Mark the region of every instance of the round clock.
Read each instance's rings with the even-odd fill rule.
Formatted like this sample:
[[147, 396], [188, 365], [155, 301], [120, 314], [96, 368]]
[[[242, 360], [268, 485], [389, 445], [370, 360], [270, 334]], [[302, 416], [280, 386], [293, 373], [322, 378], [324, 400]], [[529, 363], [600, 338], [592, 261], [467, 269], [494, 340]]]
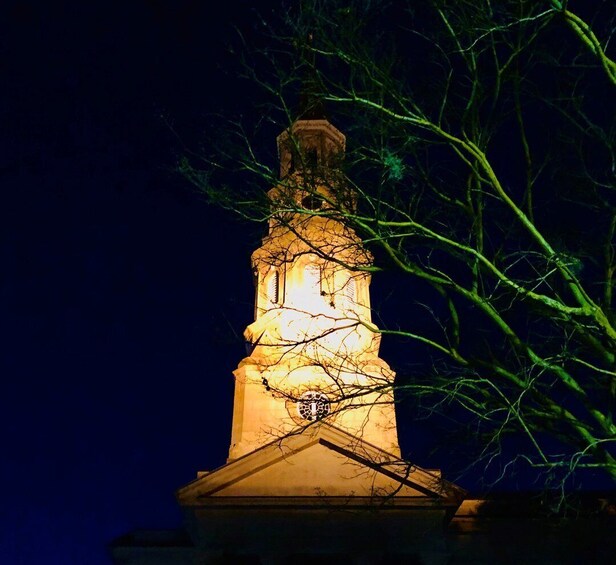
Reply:
[[302, 394], [297, 404], [297, 407], [300, 417], [306, 420], [311, 421], [322, 419], [330, 413], [330, 402], [327, 396], [321, 392], [313, 391], [308, 391]]

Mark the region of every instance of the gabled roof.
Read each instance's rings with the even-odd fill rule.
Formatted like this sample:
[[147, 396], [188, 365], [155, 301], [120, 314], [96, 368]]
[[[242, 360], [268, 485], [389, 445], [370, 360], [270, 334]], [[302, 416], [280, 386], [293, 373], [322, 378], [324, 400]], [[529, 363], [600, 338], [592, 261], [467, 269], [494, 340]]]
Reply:
[[322, 422], [274, 441], [210, 473], [203, 474], [177, 492], [178, 501], [185, 506], [217, 504], [255, 497], [273, 499], [280, 503], [301, 500], [305, 503], [344, 498], [348, 504], [379, 500], [408, 505], [411, 500], [414, 506], [437, 503], [458, 506], [464, 495], [462, 489], [442, 479], [438, 471], [423, 469], [400, 459], [333, 426]]

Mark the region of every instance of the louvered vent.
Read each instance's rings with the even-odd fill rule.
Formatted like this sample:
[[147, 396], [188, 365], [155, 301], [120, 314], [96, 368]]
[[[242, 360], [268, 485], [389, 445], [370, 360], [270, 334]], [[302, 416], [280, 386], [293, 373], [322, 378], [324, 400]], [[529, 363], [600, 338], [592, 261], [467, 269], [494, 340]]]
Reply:
[[267, 286], [267, 294], [268, 298], [271, 303], [275, 304], [279, 303], [279, 274], [277, 270], [270, 274]]
[[347, 282], [345, 286], [344, 292], [347, 304], [350, 308], [355, 304], [356, 300], [356, 281], [352, 276]]

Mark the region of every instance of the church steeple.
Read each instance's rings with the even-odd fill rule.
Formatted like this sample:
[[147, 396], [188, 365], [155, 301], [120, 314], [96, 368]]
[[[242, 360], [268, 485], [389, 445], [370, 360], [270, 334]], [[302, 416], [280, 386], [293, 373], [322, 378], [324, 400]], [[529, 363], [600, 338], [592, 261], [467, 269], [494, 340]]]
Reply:
[[254, 322], [247, 327], [245, 335], [250, 353], [235, 370], [236, 386], [230, 459], [234, 459], [315, 422], [338, 427], [393, 454], [399, 454], [392, 389], [394, 373], [378, 355], [380, 336], [371, 319], [369, 288], [371, 257], [355, 233], [338, 216], [328, 213], [328, 208], [345, 206], [343, 199], [353, 202], [336, 169], [345, 151], [345, 136], [326, 119], [306, 119], [301, 115], [277, 140], [280, 159], [280, 183], [268, 192], [275, 211], [262, 244], [253, 254], [252, 263], [257, 287]]
[[141, 536], [130, 547], [118, 546], [115, 555], [122, 563], [166, 562], [217, 563], [295, 563], [300, 562], [375, 563], [402, 556], [400, 562], [434, 562], [449, 558], [440, 531], [461, 503], [461, 490], [443, 480], [438, 470], [425, 470], [400, 459], [392, 385], [395, 374], [379, 356], [380, 335], [371, 318], [369, 286], [372, 257], [343, 218], [354, 210], [354, 200], [338, 168], [345, 150], [345, 137], [324, 116], [305, 112], [277, 138], [281, 164], [281, 178], [268, 193], [272, 211], [267, 234], [251, 257], [256, 286], [255, 317], [244, 333], [249, 353], [234, 372], [235, 390], [231, 446], [227, 463], [215, 470], [198, 472], [197, 478], [177, 491], [191, 541], [176, 548], [157, 536], [155, 545], [143, 545]]

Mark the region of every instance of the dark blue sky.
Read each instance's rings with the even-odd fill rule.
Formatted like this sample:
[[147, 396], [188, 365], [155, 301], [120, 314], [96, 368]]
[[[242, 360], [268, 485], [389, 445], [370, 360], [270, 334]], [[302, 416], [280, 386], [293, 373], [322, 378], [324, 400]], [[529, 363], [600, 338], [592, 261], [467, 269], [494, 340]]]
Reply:
[[3, 2], [0, 18], [1, 119], [0, 182], [0, 372], [4, 389], [0, 396], [1, 482], [4, 486], [0, 516], [0, 564], [107, 564], [106, 543], [136, 527], [165, 528], [180, 523], [173, 492], [194, 477], [197, 470], [222, 465], [229, 443], [233, 369], [244, 353], [241, 332], [251, 318], [253, 294], [249, 260], [259, 229], [239, 225], [235, 218], [205, 204], [172, 169], [181, 148], [167, 126], [169, 121], [188, 142], [197, 138], [196, 126], [209, 111], [232, 112], [246, 103], [232, 74], [225, 73], [229, 57], [225, 46], [235, 24], [248, 30], [255, 15], [250, 3], [236, 0], [210, 4], [198, 1], [32, 2], [26, 0]]
[[[277, 3], [233, 0], [207, 6], [200, 0], [132, 0], [128, 2], [42, 2], [14, 0], [4, 4], [0, 16], [1, 121], [0, 174], [0, 372], [5, 391], [0, 395], [1, 483], [5, 485], [0, 515], [0, 564], [108, 564], [107, 543], [135, 528], [175, 528], [182, 521], [173, 492], [194, 478], [197, 470], [216, 468], [225, 462], [230, 438], [233, 383], [231, 372], [245, 354], [241, 332], [252, 319], [254, 294], [249, 253], [259, 245], [262, 226], [241, 224], [236, 217], [208, 204], [173, 169], [186, 147], [196, 147], [203, 132], [211, 139], [209, 114], [236, 115], [255, 111], [262, 92], [236, 76], [237, 62], [228, 50], [238, 27], [250, 43], [260, 13], [267, 17]], [[400, 427], [413, 436], [413, 450], [430, 445], [413, 424]], [[272, 132], [267, 152], [274, 154], [276, 130]], [[382, 288], [393, 284], [380, 278]]]
[[[209, 5], [201, 0], [139, 0], [82, 2], [7, 0], [0, 11], [0, 376], [5, 390], [0, 395], [1, 483], [4, 487], [0, 516], [0, 564], [108, 564], [106, 544], [132, 529], [176, 527], [181, 521], [173, 492], [194, 478], [197, 470], [216, 468], [226, 460], [230, 433], [233, 383], [231, 373], [245, 353], [241, 333], [253, 316], [253, 290], [249, 259], [263, 229], [206, 204], [173, 169], [184, 146], [195, 147], [211, 113], [231, 115], [255, 111], [258, 89], [234, 75], [235, 62], [227, 47], [238, 26], [250, 41], [258, 18], [252, 1], [231, 0]], [[412, 415], [400, 422], [403, 449], [421, 466], [448, 466], [447, 451], [435, 460], [428, 455], [434, 441], [429, 424], [413, 421]], [[385, 274], [372, 281], [374, 302], [385, 320], [401, 315], [399, 304], [387, 297], [408, 291], [406, 282]], [[416, 349], [384, 339], [382, 356], [393, 364], [412, 362]], [[258, 2], [257, 10], [267, 16], [277, 1]], [[430, 302], [430, 296], [415, 295], [417, 302]], [[274, 134], [267, 142], [274, 153]]]

